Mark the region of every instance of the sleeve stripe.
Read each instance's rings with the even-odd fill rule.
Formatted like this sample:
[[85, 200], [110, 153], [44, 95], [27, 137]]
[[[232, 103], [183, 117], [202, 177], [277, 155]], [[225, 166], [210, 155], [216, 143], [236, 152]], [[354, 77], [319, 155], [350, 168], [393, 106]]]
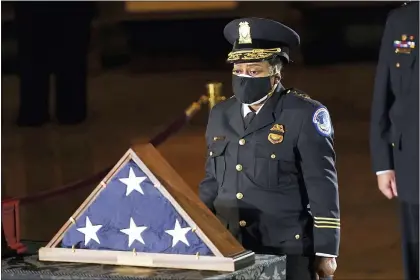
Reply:
[[340, 226], [340, 222], [336, 222], [324, 221], [316, 221], [313, 223], [320, 225], [327, 225], [325, 224]]
[[320, 217], [314, 217], [314, 220], [317, 220], [322, 221], [320, 220], [329, 221], [334, 221], [338, 222], [341, 220], [337, 218]]
[[317, 252], [316, 255], [317, 256], [327, 257], [331, 257], [335, 258], [338, 256], [336, 255], [321, 253]]
[[321, 225], [316, 225], [315, 223], [314, 227], [318, 228], [322, 228], [335, 229], [340, 229], [340, 226], [335, 226]]

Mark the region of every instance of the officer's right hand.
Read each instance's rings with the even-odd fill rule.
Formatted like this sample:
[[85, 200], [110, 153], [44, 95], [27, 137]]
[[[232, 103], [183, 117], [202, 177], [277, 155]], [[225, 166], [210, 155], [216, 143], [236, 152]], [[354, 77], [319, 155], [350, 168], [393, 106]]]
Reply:
[[397, 197], [397, 189], [395, 177], [395, 171], [388, 171], [377, 176], [378, 186], [380, 191], [389, 199], [391, 199], [395, 197]]
[[325, 257], [321, 257], [317, 256], [314, 263], [316, 275], [316, 280], [331, 280], [337, 268], [337, 263], [335, 258]]

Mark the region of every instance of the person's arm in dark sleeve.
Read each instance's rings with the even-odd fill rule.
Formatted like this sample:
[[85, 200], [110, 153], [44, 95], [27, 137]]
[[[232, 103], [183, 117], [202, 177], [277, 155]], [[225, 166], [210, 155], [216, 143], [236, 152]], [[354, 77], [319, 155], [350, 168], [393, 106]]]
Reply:
[[213, 109], [209, 114], [209, 119], [206, 131], [207, 156], [205, 167], [205, 176], [199, 185], [199, 196], [201, 200], [213, 213], [215, 212], [213, 203], [217, 195], [218, 189], [218, 184], [216, 180], [215, 174], [214, 159], [210, 156], [211, 132], [211, 122], [213, 113]]
[[325, 107], [316, 107], [311, 113], [305, 116], [303, 122], [297, 144], [300, 157], [303, 176], [307, 191], [309, 200], [310, 209], [314, 219], [313, 231], [314, 243], [314, 247], [316, 255], [324, 257], [334, 257], [338, 256], [340, 237], [340, 217], [337, 175], [335, 164], [336, 157], [333, 145], [333, 129], [328, 111]]
[[389, 117], [389, 110], [393, 101], [393, 96], [391, 91], [390, 78], [390, 63], [389, 59], [393, 52], [392, 23], [392, 14], [389, 14], [382, 39], [379, 55], [379, 59], [376, 71], [372, 104], [371, 111], [370, 136], [370, 146], [373, 169], [376, 173], [394, 169], [393, 160], [392, 147], [389, 141], [391, 125]]

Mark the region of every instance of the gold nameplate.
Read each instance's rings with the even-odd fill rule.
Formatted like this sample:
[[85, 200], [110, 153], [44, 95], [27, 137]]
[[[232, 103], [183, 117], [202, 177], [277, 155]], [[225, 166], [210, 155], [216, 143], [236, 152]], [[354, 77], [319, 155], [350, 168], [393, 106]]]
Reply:
[[225, 136], [215, 136], [217, 137], [213, 137], [213, 141], [215, 141], [224, 140], [225, 138]]
[[278, 134], [274, 133], [270, 133], [268, 136], [268, 140], [273, 144], [277, 144], [282, 143], [284, 138], [283, 135]]
[[395, 51], [395, 53], [407, 54], [411, 54], [411, 49], [409, 48], [396, 48]]

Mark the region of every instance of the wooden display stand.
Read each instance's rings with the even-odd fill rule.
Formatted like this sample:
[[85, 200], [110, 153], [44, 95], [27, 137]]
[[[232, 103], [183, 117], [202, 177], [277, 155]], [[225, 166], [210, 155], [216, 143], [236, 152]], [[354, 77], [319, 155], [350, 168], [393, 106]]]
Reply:
[[72, 216], [76, 221], [98, 196], [114, 175], [130, 160], [134, 161], [146, 174], [163, 196], [172, 203], [176, 210], [189, 225], [194, 228], [197, 235], [207, 246], [212, 252], [214, 256], [204, 256], [139, 252], [104, 250], [80, 249], [62, 248], [58, 247], [66, 232], [72, 225], [72, 221], [68, 220], [59, 231], [47, 245], [39, 250], [39, 260], [45, 261], [91, 263], [134, 266], [188, 269], [222, 271], [235, 271], [255, 263], [255, 253], [244, 249], [241, 245], [220, 222], [214, 214], [201, 202], [199, 198], [186, 183], [151, 144], [133, 145], [126, 153]]

